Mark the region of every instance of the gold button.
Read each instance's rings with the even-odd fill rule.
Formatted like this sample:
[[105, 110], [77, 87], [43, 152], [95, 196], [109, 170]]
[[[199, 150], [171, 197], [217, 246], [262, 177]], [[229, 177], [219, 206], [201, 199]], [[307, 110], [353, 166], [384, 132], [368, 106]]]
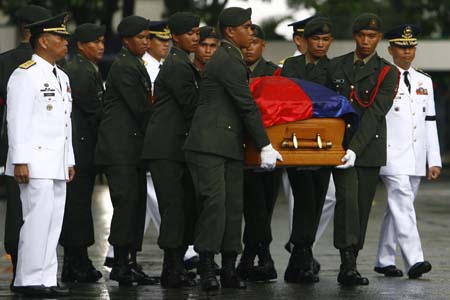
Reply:
[[351, 124], [347, 124], [347, 128], [351, 128]]
[[231, 126], [229, 124], [228, 129], [231, 129]]
[[378, 140], [379, 136], [378, 133], [377, 135], [376, 133], [375, 138], [377, 138]]

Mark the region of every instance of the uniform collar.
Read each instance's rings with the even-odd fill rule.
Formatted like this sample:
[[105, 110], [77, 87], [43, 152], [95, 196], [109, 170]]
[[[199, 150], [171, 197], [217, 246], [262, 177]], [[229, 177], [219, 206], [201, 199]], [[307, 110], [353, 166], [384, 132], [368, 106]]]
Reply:
[[243, 60], [243, 55], [240, 49], [241, 48], [238, 48], [235, 44], [230, 41], [226, 39], [223, 39], [221, 45], [226, 46], [231, 46], [231, 48], [237, 50], [237, 51], [239, 54], [241, 59]]
[[263, 57], [260, 57], [256, 62], [249, 66], [247, 67], [253, 72], [255, 68], [256, 68], [259, 63], [263, 61]]
[[410, 68], [407, 70], [405, 70], [400, 67], [396, 65], [395, 65], [401, 74], [402, 76], [405, 71], [407, 71], [409, 72], [410, 75], [413, 71], [413, 69], [410, 65]]
[[38, 55], [37, 54], [33, 54], [32, 56], [32, 60], [33, 60], [46, 71], [51, 72], [53, 72], [53, 69], [57, 67], [57, 65], [55, 64], [53, 65], [51, 64], [47, 61]]
[[94, 68], [96, 72], [99, 72], [99, 69], [97, 65], [96, 64], [85, 57], [80, 53], [77, 53], [77, 57], [81, 60], [86, 62]]
[[172, 55], [181, 56], [179, 57], [183, 58], [189, 62], [191, 62], [190, 57], [189, 59], [189, 54], [183, 50], [175, 46], [172, 46], [171, 50], [170, 48], [170, 52]]
[[[369, 62], [371, 58], [375, 56], [377, 53], [375, 50], [373, 53], [363, 59], [362, 60], [365, 66], [368, 62]], [[355, 63], [357, 61], [361, 60], [357, 55], [355, 50], [353, 58], [353, 63]]]
[[152, 55], [147, 52], [142, 56], [142, 58], [148, 65], [157, 66], [161, 65], [163, 60], [159, 61], [152, 56]]

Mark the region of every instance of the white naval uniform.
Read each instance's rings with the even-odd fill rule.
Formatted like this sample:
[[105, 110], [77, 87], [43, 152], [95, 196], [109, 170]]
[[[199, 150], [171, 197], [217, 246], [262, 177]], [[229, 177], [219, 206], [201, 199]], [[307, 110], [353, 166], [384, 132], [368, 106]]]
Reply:
[[49, 286], [57, 286], [57, 254], [56, 250], [62, 226], [65, 205], [66, 191], [66, 182], [69, 177], [68, 168], [75, 165], [72, 143], [71, 128], [71, 112], [72, 100], [68, 75], [56, 67], [57, 78], [52, 72], [55, 67], [39, 56], [35, 54], [31, 57], [35, 64], [26, 68], [25, 64], [15, 70], [9, 80], [7, 88], [8, 98], [7, 116], [9, 144], [6, 168], [6, 174], [14, 177], [14, 164], [27, 164], [29, 172], [29, 184], [19, 184], [24, 222], [20, 232], [18, 251], [18, 261], [14, 286], [40, 285]]
[[413, 203], [420, 183], [420, 178], [427, 175], [427, 167], [437, 166], [441, 168], [441, 161], [435, 116], [435, 108], [432, 79], [410, 67], [408, 78], [411, 85], [411, 94], [404, 81], [404, 70], [398, 68], [401, 73], [399, 88], [392, 107], [386, 116], [387, 128], [387, 164], [380, 169], [381, 178], [386, 187], [388, 204], [381, 227], [380, 238], [376, 262], [376, 267], [383, 267], [395, 265], [395, 259], [397, 242], [400, 247], [406, 270], [418, 262], [423, 262], [424, 258], [416, 222], [416, 216]]

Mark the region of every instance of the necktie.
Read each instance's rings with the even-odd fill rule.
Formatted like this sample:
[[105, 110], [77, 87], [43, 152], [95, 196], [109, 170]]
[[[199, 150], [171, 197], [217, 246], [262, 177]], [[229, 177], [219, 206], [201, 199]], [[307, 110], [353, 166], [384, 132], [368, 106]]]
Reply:
[[54, 71], [52, 71], [56, 78], [59, 84], [61, 90], [61, 84], [57, 75], [56, 67], [54, 67], [53, 70]]
[[408, 78], [409, 72], [407, 71], [406, 70], [403, 74], [404, 78], [404, 82], [408, 89], [409, 93], [411, 93], [411, 86], [410, 82]]

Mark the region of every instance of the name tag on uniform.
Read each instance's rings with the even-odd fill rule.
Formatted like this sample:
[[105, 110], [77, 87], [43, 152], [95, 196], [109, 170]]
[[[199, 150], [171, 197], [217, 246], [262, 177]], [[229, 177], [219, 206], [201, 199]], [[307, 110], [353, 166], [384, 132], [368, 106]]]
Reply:
[[43, 93], [44, 97], [51, 97], [55, 96], [55, 93], [44, 93], [44, 95]]
[[343, 84], [345, 81], [345, 79], [333, 79], [333, 83], [339, 84]]

